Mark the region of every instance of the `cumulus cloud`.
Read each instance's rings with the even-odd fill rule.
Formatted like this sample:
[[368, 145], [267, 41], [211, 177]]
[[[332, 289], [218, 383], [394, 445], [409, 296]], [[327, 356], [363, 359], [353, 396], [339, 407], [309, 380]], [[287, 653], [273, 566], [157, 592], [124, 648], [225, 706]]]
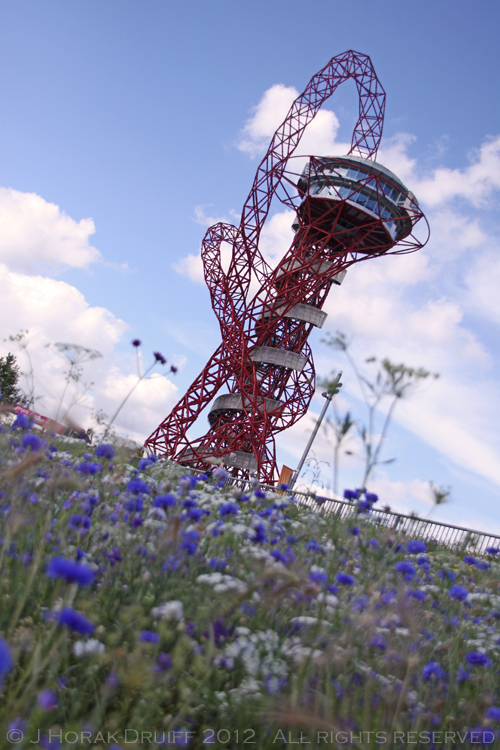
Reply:
[[10, 270], [24, 273], [57, 272], [67, 267], [86, 268], [92, 263], [100, 259], [100, 252], [90, 244], [89, 238], [95, 231], [94, 222], [90, 219], [83, 219], [78, 222], [67, 215], [56, 205], [48, 202], [34, 193], [25, 193], [9, 188], [0, 188], [0, 261], [6, 264]]
[[[28, 377], [29, 383], [23, 378], [20, 384], [28, 393], [34, 383], [35, 409], [49, 417], [63, 419], [67, 412], [73, 421], [85, 427], [90, 424], [93, 410], [102, 410], [110, 416], [137, 381], [137, 376], [128, 373], [134, 368], [133, 357], [125, 358], [118, 366], [115, 348], [129, 326], [104, 307], [92, 306], [75, 286], [48, 276], [69, 267], [84, 269], [101, 258], [99, 251], [90, 245], [89, 237], [96, 231], [92, 219], [76, 221], [67, 215], [56, 205], [47, 202], [38, 195], [0, 188], [0, 297], [5, 314], [0, 318], [0, 357], [10, 351], [16, 354], [21, 369]], [[158, 372], [141, 382], [117, 420], [117, 429], [132, 431], [136, 437], [143, 439], [157, 426], [158, 410], [167, 412], [174, 402], [177, 388], [170, 379]], [[84, 362], [80, 383], [65, 383], [70, 362], [52, 345], [57, 342], [70, 343], [85, 349], [98, 352], [103, 356]], [[18, 349], [10, 338], [20, 331], [30, 331], [24, 338], [28, 350]]]

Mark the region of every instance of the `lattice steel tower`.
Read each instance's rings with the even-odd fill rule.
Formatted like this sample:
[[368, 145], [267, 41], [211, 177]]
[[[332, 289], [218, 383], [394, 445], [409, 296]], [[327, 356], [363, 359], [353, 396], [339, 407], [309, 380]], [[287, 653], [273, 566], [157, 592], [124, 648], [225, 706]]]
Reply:
[[[244, 477], [257, 472], [262, 481], [273, 483], [277, 478], [274, 436], [294, 423], [306, 413], [315, 389], [315, 372], [308, 338], [313, 327], [321, 327], [327, 316], [321, 309], [332, 285], [341, 283], [350, 264], [379, 255], [411, 252], [425, 245], [412, 234], [415, 224], [424, 217], [415, 197], [392, 172], [374, 161], [381, 139], [386, 95], [374, 72], [370, 58], [352, 50], [333, 58], [310, 82], [302, 95], [294, 102], [286, 118], [273, 137], [267, 153], [258, 168], [252, 189], [243, 207], [240, 226], [217, 223], [206, 232], [201, 251], [205, 277], [221, 330], [222, 342], [202, 372], [170, 414], [146, 441], [147, 448], [189, 466], [205, 468], [210, 459], [224, 457], [230, 473]], [[310, 156], [301, 171], [293, 154], [307, 125], [340, 84], [350, 78], [355, 80], [359, 96], [359, 117], [353, 133], [351, 149], [347, 156]], [[295, 211], [295, 237], [289, 250], [273, 270], [259, 251], [259, 238], [274, 197]], [[209, 429], [204, 436], [190, 442], [185, 434], [208, 404]], [[221, 266], [221, 243], [232, 245], [232, 256], [227, 274]], [[248, 292], [252, 278], [261, 286], [252, 298]]]

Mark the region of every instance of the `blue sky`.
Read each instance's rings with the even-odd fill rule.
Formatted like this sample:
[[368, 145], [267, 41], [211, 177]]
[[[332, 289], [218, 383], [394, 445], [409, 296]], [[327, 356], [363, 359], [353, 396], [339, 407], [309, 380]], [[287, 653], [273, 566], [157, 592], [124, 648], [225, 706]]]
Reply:
[[[47, 342], [70, 341], [100, 350], [104, 357], [88, 366], [88, 377], [96, 382], [73, 413], [84, 423], [94, 407], [110, 412], [135, 381], [131, 338], [142, 338], [145, 364], [156, 349], [181, 367], [175, 378], [160, 370], [139, 388], [118, 421], [119, 430], [144, 437], [167, 414], [219, 343], [219, 333], [196, 257], [211, 216], [236, 223], [260, 157], [285, 111], [283, 107], [332, 56], [351, 48], [370, 55], [388, 98], [380, 162], [393, 169], [417, 196], [431, 223], [432, 238], [425, 250], [411, 257], [373, 260], [350, 271], [342, 287], [327, 301], [328, 330], [344, 329], [359, 360], [372, 354], [441, 372], [440, 380], [423, 388], [397, 411], [383, 456], [399, 458], [375, 477], [374, 488], [393, 509], [430, 511], [429, 480], [452, 489], [453, 503], [433, 512], [435, 518], [500, 531], [500, 475], [498, 423], [500, 411], [498, 336], [500, 271], [497, 206], [500, 184], [498, 95], [499, 61], [497, 4], [423, 0], [417, 4], [369, 0], [213, 2], [22, 2], [3, 4], [0, 13], [0, 229], [0, 294], [4, 304], [0, 338], [28, 327], [37, 383], [38, 409], [45, 413], [55, 409], [63, 386], [64, 365]], [[355, 87], [345, 86], [331, 99], [305, 146], [340, 150], [350, 138], [357, 111]], [[339, 408], [363, 414], [352, 372], [322, 344], [319, 332], [312, 341], [319, 375], [341, 365], [346, 373]], [[281, 462], [296, 463], [322, 401], [320, 396], [312, 402], [311, 415], [278, 441]], [[264, 241], [268, 256], [276, 258], [286, 249], [290, 220], [276, 207]], [[359, 483], [362, 466], [349, 457], [342, 462], [341, 487]], [[331, 462], [331, 445], [324, 434], [315, 449], [318, 459]], [[323, 464], [322, 485], [331, 487], [331, 470]]]

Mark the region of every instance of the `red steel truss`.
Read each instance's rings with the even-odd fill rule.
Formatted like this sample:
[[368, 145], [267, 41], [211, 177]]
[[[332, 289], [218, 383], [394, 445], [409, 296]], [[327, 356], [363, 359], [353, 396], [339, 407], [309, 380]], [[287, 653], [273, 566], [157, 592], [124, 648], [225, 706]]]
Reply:
[[[382, 254], [412, 252], [426, 243], [413, 235], [413, 228], [423, 215], [413, 194], [389, 171], [374, 161], [381, 140], [386, 96], [368, 56], [352, 51], [334, 57], [311, 81], [292, 106], [283, 124], [278, 128], [259, 167], [250, 193], [244, 205], [239, 227], [221, 223], [212, 226], [205, 235], [201, 250], [205, 278], [222, 334], [222, 343], [185, 395], [144, 444], [148, 449], [190, 466], [204, 468], [216, 458], [224, 458], [229, 472], [236, 476], [258, 475], [261, 480], [272, 484], [277, 478], [274, 436], [305, 415], [315, 390], [315, 373], [308, 337], [314, 326], [321, 327], [327, 315], [321, 310], [332, 284], [340, 284], [347, 268], [356, 262]], [[340, 83], [354, 78], [359, 96], [359, 118], [355, 126], [349, 155], [342, 157], [292, 157], [306, 127]], [[259, 238], [274, 197], [295, 212], [295, 237], [289, 250], [274, 269], [270, 266], [259, 251]], [[189, 441], [186, 432], [223, 387], [225, 391], [214, 400], [208, 413], [209, 429], [203, 437]], [[221, 243], [229, 243], [233, 252], [227, 273], [221, 264]], [[258, 291], [252, 296], [249, 288], [252, 280]]]

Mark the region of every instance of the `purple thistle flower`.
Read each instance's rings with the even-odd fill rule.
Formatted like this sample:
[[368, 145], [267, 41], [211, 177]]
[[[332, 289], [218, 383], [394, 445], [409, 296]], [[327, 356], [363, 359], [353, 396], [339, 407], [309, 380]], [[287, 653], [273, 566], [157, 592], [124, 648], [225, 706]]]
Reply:
[[422, 674], [422, 679], [428, 681], [434, 678], [437, 680], [443, 679], [446, 677], [446, 673], [437, 662], [429, 662], [423, 667]]
[[126, 486], [127, 491], [133, 494], [137, 495], [142, 493], [146, 494], [150, 494], [150, 489], [148, 485], [143, 481], [137, 478], [129, 481]]
[[171, 365], [170, 367], [170, 371], [174, 374], [176, 374], [178, 371], [178, 367], [174, 366], [176, 365]]
[[139, 640], [143, 642], [155, 643], [159, 643], [159, 637], [158, 633], [152, 631], [142, 630], [139, 635]]
[[45, 689], [38, 693], [38, 702], [40, 706], [43, 710], [48, 711], [55, 709], [59, 706], [59, 702], [53, 690], [49, 689]]
[[141, 340], [137, 339], [133, 339], [132, 342], [131, 342], [134, 347], [139, 347], [141, 344]]
[[96, 448], [95, 452], [95, 456], [104, 458], [111, 459], [115, 456], [115, 449], [111, 444], [107, 444], [103, 443]]
[[0, 637], [0, 687], [6, 675], [11, 669], [13, 666], [13, 662], [10, 650], [6, 642]]
[[85, 635], [86, 634], [91, 634], [96, 627], [80, 613], [70, 608], [64, 608], [59, 612], [57, 614], [57, 620], [60, 625], [64, 625], [75, 631]]
[[71, 583], [77, 583], [82, 586], [91, 584], [95, 576], [94, 570], [87, 566], [64, 558], [60, 556], [56, 556], [51, 560], [47, 569], [47, 576], [51, 578], [59, 577]]
[[487, 666], [491, 666], [492, 662], [484, 653], [478, 652], [470, 652], [466, 654], [465, 659], [469, 665]]
[[153, 352], [153, 356], [155, 357], [155, 361], [159, 362], [163, 365], [164, 365], [168, 362], [167, 361], [163, 355], [159, 352]]
[[420, 540], [412, 540], [407, 543], [406, 548], [406, 552], [409, 554], [416, 554], [423, 553], [427, 551], [427, 545]]
[[355, 580], [353, 576], [343, 573], [338, 573], [336, 576], [336, 580], [338, 584], [351, 586], [354, 584]]
[[458, 584], [453, 584], [455, 585], [451, 586], [448, 592], [450, 597], [458, 600], [459, 601], [463, 601], [467, 599], [468, 593], [466, 589], [462, 586]]

